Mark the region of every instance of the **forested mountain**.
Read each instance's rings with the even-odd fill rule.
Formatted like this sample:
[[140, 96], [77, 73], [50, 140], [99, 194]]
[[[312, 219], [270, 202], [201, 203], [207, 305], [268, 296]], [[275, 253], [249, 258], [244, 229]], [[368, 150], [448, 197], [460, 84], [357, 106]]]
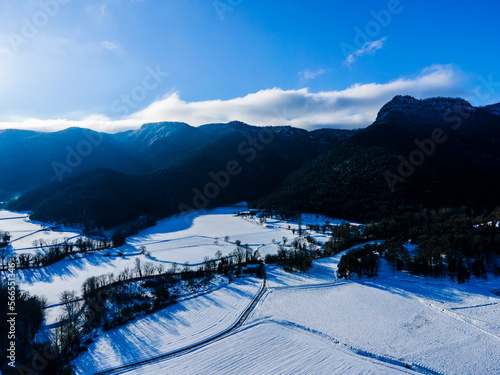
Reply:
[[[160, 123], [143, 125], [140, 129], [111, 135], [76, 129], [55, 133], [6, 131], [0, 134], [0, 141], [10, 146], [10, 153], [2, 149], [7, 158], [2, 160], [8, 178], [2, 179], [2, 186], [34, 186], [36, 182], [53, 181], [24, 194], [8, 206], [12, 209], [33, 211], [33, 219], [59, 221], [83, 225], [111, 227], [147, 215], [159, 218], [185, 211], [248, 200], [252, 206], [296, 212], [314, 212], [361, 221], [384, 218], [390, 215], [422, 208], [465, 207], [473, 209], [490, 209], [500, 204], [497, 192], [500, 181], [500, 118], [498, 105], [477, 108], [462, 99], [436, 98], [421, 100], [406, 96], [397, 96], [380, 110], [376, 120], [371, 126], [357, 132], [325, 129], [310, 132], [290, 127], [257, 127], [238, 122], [205, 125], [195, 128], [183, 123]], [[64, 156], [65, 144], [76, 143], [75, 151], [83, 139], [100, 139], [94, 150], [61, 179], [54, 178], [53, 161]], [[45, 150], [46, 154], [37, 159], [36, 154]], [[26, 151], [19, 157], [19, 150]]]
[[140, 130], [110, 136], [123, 152], [127, 150], [154, 172], [138, 174], [125, 174], [109, 168], [88, 171], [53, 182], [24, 194], [8, 206], [13, 209], [33, 211], [32, 218], [42, 220], [52, 220], [76, 224], [110, 227], [133, 220], [144, 215], [151, 215], [158, 218], [178, 213], [183, 210], [201, 208], [254, 199], [270, 192], [290, 173], [351, 135], [352, 131], [336, 130], [307, 131], [288, 127], [256, 127], [237, 122], [226, 124], [216, 124], [193, 128], [185, 124], [169, 123], [144, 125]]
[[472, 208], [490, 208], [499, 204], [498, 189], [500, 182], [500, 118], [496, 105], [477, 109], [462, 99], [436, 98], [421, 100], [406, 96], [397, 96], [381, 109], [375, 122], [335, 148], [307, 164], [286, 178], [277, 190], [267, 196], [255, 201], [255, 206], [324, 213], [329, 215], [360, 220], [380, 219], [388, 215], [422, 207], [466, 206]]
[[79, 128], [69, 128], [62, 131], [51, 133], [16, 130], [6, 130], [0, 131], [0, 167], [2, 175], [0, 179], [0, 191], [7, 192], [20, 192], [52, 182], [80, 172], [97, 168], [108, 168], [127, 173], [138, 173], [146, 169], [147, 165], [139, 159], [119, 145], [117, 141], [110, 135]]

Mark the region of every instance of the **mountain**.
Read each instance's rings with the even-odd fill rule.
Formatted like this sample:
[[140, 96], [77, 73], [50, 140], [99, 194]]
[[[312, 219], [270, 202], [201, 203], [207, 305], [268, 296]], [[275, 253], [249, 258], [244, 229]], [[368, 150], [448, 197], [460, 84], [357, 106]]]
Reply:
[[52, 181], [56, 181], [81, 172], [98, 168], [107, 168], [126, 173], [138, 173], [147, 169], [147, 165], [131, 153], [123, 149], [113, 137], [107, 134], [95, 132], [87, 129], [69, 128], [62, 131], [52, 133], [16, 130], [5, 130], [0, 133], [0, 168], [1, 172], [0, 191], [9, 192], [21, 192], [32, 188], [41, 186]]
[[[231, 134], [256, 135], [259, 128], [238, 122], [233, 122], [226, 124], [213, 124], [196, 127], [183, 123], [171, 122], [145, 124], [139, 129], [112, 134], [100, 133], [86, 129], [72, 128], [54, 133], [16, 130], [8, 130], [0, 131], [0, 168], [2, 175], [0, 182], [0, 196], [4, 193], [19, 193], [90, 170], [97, 169], [108, 169], [131, 175], [143, 174], [163, 169], [176, 163], [177, 160], [197, 149]], [[322, 144], [328, 144], [335, 141], [339, 136], [349, 134], [349, 131], [338, 130], [326, 130], [325, 135], [318, 132], [312, 132], [312, 137]]]
[[173, 163], [175, 159], [202, 146], [215, 141], [226, 135], [221, 132], [217, 132], [209, 133], [184, 123], [174, 122], [164, 122], [160, 123], [151, 123], [143, 125], [140, 129], [127, 131], [112, 135], [113, 138], [120, 143], [122, 148], [128, 152], [132, 153], [149, 165], [151, 170], [165, 167]]
[[252, 200], [270, 192], [290, 173], [353, 134], [353, 131], [337, 130], [308, 131], [289, 127], [257, 127], [237, 122], [226, 124], [213, 124], [194, 128], [181, 123], [146, 124], [138, 130], [109, 135], [122, 152], [128, 152], [150, 168], [150, 173], [130, 174], [108, 168], [101, 168], [70, 176], [60, 181], [53, 182], [25, 193], [9, 205], [10, 209], [32, 211], [32, 219], [49, 220], [75, 224], [110, 227], [148, 215], [163, 217], [193, 208], [202, 208], [246, 200]]
[[270, 194], [253, 202], [255, 207], [271, 207], [293, 211], [314, 212], [356, 220], [378, 219], [396, 212], [425, 207], [464, 206], [479, 209], [493, 207], [499, 204], [498, 189], [500, 177], [500, 118], [497, 105], [480, 108], [474, 107], [463, 99], [435, 98], [420, 100], [407, 96], [397, 96], [380, 109], [376, 120], [372, 125], [358, 132], [337, 147], [305, 165], [286, 178], [280, 186]]
[[[427, 207], [434, 208], [454, 206], [480, 210], [500, 205], [497, 188], [500, 183], [500, 104], [477, 108], [461, 98], [434, 98], [419, 100], [409, 96], [397, 96], [381, 108], [373, 124], [358, 132], [324, 129], [309, 132], [287, 126], [275, 127], [257, 127], [238, 122], [205, 125], [195, 128], [183, 123], [163, 123], [145, 124], [140, 129], [114, 134], [101, 134], [102, 143], [111, 149], [91, 156], [82, 165], [83, 172], [71, 174], [25, 193], [9, 204], [10, 209], [32, 211], [34, 219], [110, 227], [148, 215], [160, 218], [190, 209], [197, 209], [249, 200], [252, 207], [273, 208], [288, 211], [313, 212], [362, 221], [379, 219], [395, 213]], [[48, 134], [16, 132], [21, 139], [61, 137], [58, 133]], [[81, 129], [69, 129], [62, 134], [78, 134], [72, 142], [77, 142], [90, 134]], [[11, 165], [17, 161], [10, 156]], [[31, 172], [25, 177], [34, 179]], [[0, 132], [0, 141], [6, 136]], [[24, 144], [20, 149], [30, 149]]]

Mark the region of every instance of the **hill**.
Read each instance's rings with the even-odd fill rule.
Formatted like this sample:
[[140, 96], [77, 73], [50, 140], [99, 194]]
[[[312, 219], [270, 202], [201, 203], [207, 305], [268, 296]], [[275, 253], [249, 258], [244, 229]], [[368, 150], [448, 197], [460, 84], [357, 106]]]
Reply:
[[463, 99], [435, 98], [420, 100], [406, 96], [397, 96], [383, 107], [372, 125], [360, 131], [334, 149], [304, 166], [286, 178], [274, 192], [254, 202], [255, 207], [271, 207], [294, 211], [323, 213], [331, 216], [357, 220], [379, 219], [393, 213], [424, 207], [464, 206], [478, 209], [494, 207], [500, 203], [497, 192], [500, 181], [500, 119], [496, 105], [477, 109]]
[[[141, 216], [148, 215], [160, 218], [191, 209], [197, 209], [254, 199], [268, 193], [280, 183], [283, 178], [307, 162], [333, 147], [338, 142], [351, 135], [351, 131], [327, 130], [310, 132], [289, 127], [257, 127], [236, 123], [207, 125], [199, 128], [192, 128], [184, 124], [146, 125], [136, 132], [127, 132], [116, 135], [112, 138], [123, 145], [128, 143], [127, 150], [142, 150], [138, 158], [153, 168], [153, 172], [140, 174], [125, 174], [108, 168], [88, 171], [66, 178], [62, 182], [56, 181], [23, 194], [9, 205], [10, 209], [32, 211], [32, 219], [85, 225], [91, 227], [110, 227], [134, 220]], [[188, 138], [187, 132], [196, 135]]]

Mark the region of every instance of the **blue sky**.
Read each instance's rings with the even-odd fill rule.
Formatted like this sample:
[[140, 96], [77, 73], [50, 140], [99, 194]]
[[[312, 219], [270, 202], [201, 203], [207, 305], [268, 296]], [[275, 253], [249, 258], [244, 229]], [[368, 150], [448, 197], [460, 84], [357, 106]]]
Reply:
[[307, 128], [326, 126], [357, 128], [371, 123], [381, 105], [397, 94], [409, 94], [421, 98], [431, 96], [463, 96], [477, 106], [500, 101], [499, 2], [494, 0], [477, 3], [462, 1], [393, 0], [387, 1], [340, 1], [180, 0], [6, 0], [0, 4], [0, 128], [16, 127], [46, 130], [80, 126], [109, 131], [137, 127], [146, 122], [166, 120], [183, 121], [196, 125], [211, 122], [242, 120], [256, 125], [287, 124]]

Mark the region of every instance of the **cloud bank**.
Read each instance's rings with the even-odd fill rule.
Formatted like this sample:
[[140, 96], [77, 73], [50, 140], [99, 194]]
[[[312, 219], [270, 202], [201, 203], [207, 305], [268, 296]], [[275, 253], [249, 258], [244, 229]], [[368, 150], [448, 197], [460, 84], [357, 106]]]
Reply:
[[13, 118], [12, 121], [0, 122], [0, 129], [13, 128], [46, 131], [53, 131], [75, 126], [88, 128], [100, 131], [113, 132], [136, 128], [147, 122], [180, 121], [195, 126], [210, 123], [227, 122], [237, 120], [254, 125], [289, 125], [300, 128], [311, 129], [323, 127], [330, 127], [351, 129], [367, 126], [373, 122], [380, 108], [397, 94], [410, 95], [420, 98], [436, 96], [468, 96], [461, 88], [466, 75], [451, 65], [435, 65], [425, 69], [415, 77], [404, 77], [385, 83], [355, 84], [343, 90], [311, 93], [307, 88], [295, 90], [285, 90], [278, 88], [267, 89], [241, 97], [228, 100], [216, 100], [189, 102], [182, 100], [178, 92], [172, 93], [151, 104], [144, 109], [122, 118], [116, 119], [100, 114], [89, 115], [77, 121], [57, 119]]

